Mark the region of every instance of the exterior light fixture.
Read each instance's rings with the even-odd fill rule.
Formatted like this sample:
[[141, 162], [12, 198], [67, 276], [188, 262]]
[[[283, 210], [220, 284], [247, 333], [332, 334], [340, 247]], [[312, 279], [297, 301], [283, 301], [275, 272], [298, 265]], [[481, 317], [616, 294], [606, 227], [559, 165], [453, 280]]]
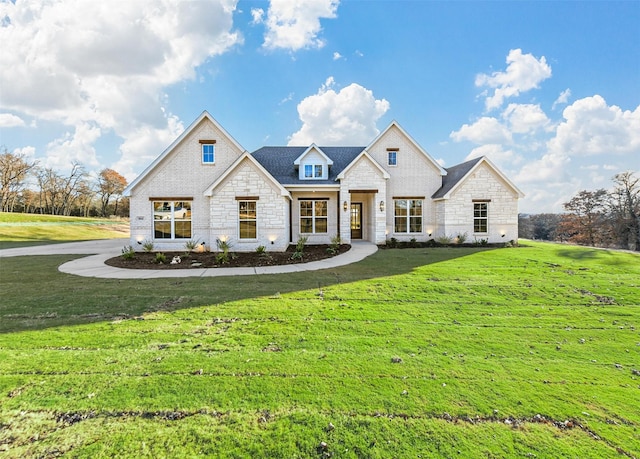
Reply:
[[505, 236], [505, 231], [501, 231], [501, 237], [504, 238]]
[[348, 209], [348, 204], [346, 200], [343, 203], [343, 211], [345, 211], [345, 213]]
[[379, 207], [380, 209], [380, 211], [384, 211], [385, 207], [385, 205], [384, 201], [380, 201]]

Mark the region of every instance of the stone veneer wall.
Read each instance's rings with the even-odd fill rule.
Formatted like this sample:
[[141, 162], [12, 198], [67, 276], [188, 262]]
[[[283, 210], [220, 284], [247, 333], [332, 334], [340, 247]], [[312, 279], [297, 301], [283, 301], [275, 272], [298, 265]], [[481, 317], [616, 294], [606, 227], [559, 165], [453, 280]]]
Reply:
[[[472, 242], [476, 240], [487, 239], [491, 243], [507, 242], [518, 238], [518, 198], [504, 182], [492, 172], [491, 168], [485, 164], [481, 164], [478, 168], [453, 194], [450, 199], [443, 201], [446, 208], [444, 232], [448, 235], [453, 237], [459, 233], [467, 233], [467, 242]], [[474, 199], [488, 199], [488, 233], [473, 234], [473, 219]]]
[[[225, 239], [229, 241], [233, 250], [240, 252], [254, 251], [257, 247], [263, 245], [269, 251], [285, 251], [289, 244], [289, 235], [287, 230], [289, 201], [288, 197], [282, 196], [280, 189], [252, 163], [246, 158], [238, 167], [235, 173], [225, 179], [215, 190], [210, 199], [210, 231], [211, 249], [216, 250], [216, 239]], [[257, 239], [239, 239], [238, 204], [237, 197], [256, 197], [260, 197], [257, 201]]]

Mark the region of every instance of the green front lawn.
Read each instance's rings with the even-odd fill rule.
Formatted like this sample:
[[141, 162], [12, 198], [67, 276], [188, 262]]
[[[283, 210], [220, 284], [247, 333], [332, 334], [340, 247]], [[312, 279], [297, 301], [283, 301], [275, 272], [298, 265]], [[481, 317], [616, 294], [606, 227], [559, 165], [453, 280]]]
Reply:
[[454, 248], [382, 250], [358, 264], [318, 272], [248, 277], [135, 280], [93, 280], [61, 274], [55, 268], [71, 256], [4, 258], [0, 262], [0, 454], [9, 457], [53, 457], [67, 452], [72, 457], [403, 457], [640, 457], [640, 371], [640, 259], [639, 255], [527, 242], [525, 247], [495, 250]]
[[123, 238], [129, 237], [129, 222], [122, 220], [114, 220], [103, 218], [88, 218], [46, 215], [0, 212], [0, 249], [4, 249], [34, 245], [100, 239]]

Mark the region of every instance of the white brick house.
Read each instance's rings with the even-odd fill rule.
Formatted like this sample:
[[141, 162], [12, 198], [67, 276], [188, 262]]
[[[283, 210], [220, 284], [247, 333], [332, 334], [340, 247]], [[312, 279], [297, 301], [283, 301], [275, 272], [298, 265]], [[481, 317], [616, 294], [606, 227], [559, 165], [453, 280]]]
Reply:
[[358, 239], [380, 244], [393, 237], [400, 241], [422, 241], [466, 233], [468, 241], [481, 240], [494, 243], [516, 240], [518, 232], [518, 200], [523, 193], [484, 156], [444, 169], [394, 121], [366, 147], [323, 147], [315, 145], [298, 147], [263, 147], [250, 154], [205, 111], [125, 189], [124, 194], [130, 197], [132, 246], [139, 249], [143, 241], [152, 241], [157, 250], [183, 250], [187, 241], [197, 241], [215, 249], [216, 240], [228, 240], [235, 251], [252, 251], [261, 245], [272, 251], [281, 251], [304, 235], [310, 244], [327, 244], [338, 234], [345, 244]]

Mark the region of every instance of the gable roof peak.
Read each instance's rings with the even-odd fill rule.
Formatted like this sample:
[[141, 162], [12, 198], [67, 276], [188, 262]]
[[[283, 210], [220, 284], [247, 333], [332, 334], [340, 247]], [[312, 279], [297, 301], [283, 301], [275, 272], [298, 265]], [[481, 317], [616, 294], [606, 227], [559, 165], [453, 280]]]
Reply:
[[130, 196], [133, 189], [164, 159], [205, 119], [212, 123], [229, 141], [234, 146], [242, 153], [244, 153], [248, 151], [243, 147], [211, 116], [207, 110], [203, 110], [203, 111], [174, 141], [141, 173], [124, 189], [122, 195], [125, 196]]
[[307, 155], [314, 150], [322, 155], [329, 166], [333, 165], [333, 160], [324, 152], [322, 148], [318, 146], [313, 142], [302, 154], [295, 159], [294, 164], [295, 166], [299, 166], [303, 158]]
[[408, 139], [411, 144], [413, 144], [418, 151], [425, 156], [428, 161], [432, 163], [442, 176], [447, 175], [447, 171], [414, 139], [411, 135], [410, 136], [394, 118], [387, 127], [366, 147], [366, 151], [371, 151], [371, 148], [381, 139], [393, 128], [397, 129], [402, 133], [404, 137]]

